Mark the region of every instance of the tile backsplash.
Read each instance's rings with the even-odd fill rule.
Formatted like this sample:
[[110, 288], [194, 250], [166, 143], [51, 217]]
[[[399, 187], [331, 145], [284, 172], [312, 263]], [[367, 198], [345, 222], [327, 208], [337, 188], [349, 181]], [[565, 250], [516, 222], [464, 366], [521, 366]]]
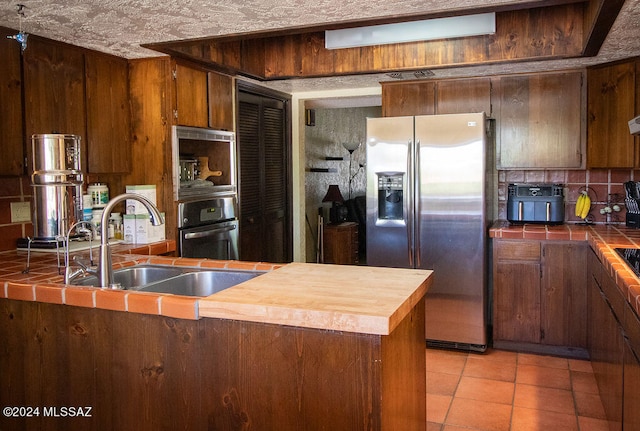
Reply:
[[[507, 186], [511, 183], [559, 183], [565, 185], [565, 222], [574, 223], [583, 221], [574, 215], [576, 201], [581, 191], [587, 190], [592, 201], [591, 211], [589, 217], [593, 222], [598, 224], [613, 223], [625, 223], [624, 190], [623, 183], [630, 180], [640, 181], [640, 171], [636, 170], [604, 169], [594, 169], [590, 170], [556, 170], [532, 171], [522, 170], [498, 171], [498, 219], [506, 219]], [[619, 213], [612, 213], [608, 216], [600, 213], [601, 209], [608, 205], [618, 204], [622, 208]]]
[[[640, 181], [640, 170], [617, 170], [595, 169], [593, 170], [572, 170], [518, 171], [514, 170], [498, 172], [498, 190], [497, 219], [506, 219], [506, 211], [507, 189], [508, 184], [521, 182], [532, 183], [560, 183], [565, 185], [565, 222], [573, 223], [581, 221], [574, 214], [575, 204], [580, 191], [587, 189], [592, 200], [592, 208], [590, 214], [594, 222], [599, 224], [610, 223], [625, 223], [624, 194], [623, 183], [630, 180]], [[10, 202], [21, 202], [28, 201], [32, 203], [32, 189], [28, 175], [23, 177], [4, 177], [0, 179], [0, 251], [12, 250], [16, 248], [16, 239], [33, 235], [33, 226], [31, 222], [11, 223]], [[601, 208], [617, 202], [623, 210], [618, 213], [613, 213], [608, 217], [599, 213]]]

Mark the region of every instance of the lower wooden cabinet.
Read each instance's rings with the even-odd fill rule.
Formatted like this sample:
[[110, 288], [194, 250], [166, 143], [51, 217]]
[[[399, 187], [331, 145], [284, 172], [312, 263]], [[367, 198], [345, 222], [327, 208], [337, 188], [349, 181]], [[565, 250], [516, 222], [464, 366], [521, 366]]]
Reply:
[[540, 241], [524, 240], [494, 240], [493, 329], [493, 342], [495, 347], [563, 354], [577, 356], [585, 356], [587, 336], [586, 329], [586, 261], [588, 246], [583, 242]]
[[324, 227], [323, 245], [324, 255], [324, 263], [341, 264], [358, 264], [358, 224], [353, 222], [346, 222], [337, 224], [329, 224]]
[[616, 292], [615, 282], [601, 269], [601, 265], [594, 253], [592, 251], [589, 257], [589, 282], [588, 313], [589, 353], [599, 392], [609, 425], [610, 431], [622, 430], [623, 386], [623, 355], [624, 341], [622, 329], [615, 311], [622, 303], [615, 300], [623, 297]]
[[625, 310], [625, 333], [623, 381], [623, 429], [626, 431], [640, 431], [640, 326], [640, 321], [628, 304]]

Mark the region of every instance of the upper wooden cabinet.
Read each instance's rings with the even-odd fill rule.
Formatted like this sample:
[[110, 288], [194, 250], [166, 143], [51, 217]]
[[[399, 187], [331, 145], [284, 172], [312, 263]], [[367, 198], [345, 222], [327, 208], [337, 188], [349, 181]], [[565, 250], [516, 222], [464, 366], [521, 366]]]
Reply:
[[99, 53], [86, 53], [85, 58], [86, 83], [87, 135], [87, 172], [94, 173], [106, 173], [129, 172], [131, 168], [131, 143], [128, 64], [127, 60]]
[[492, 117], [491, 90], [491, 80], [488, 78], [475, 78], [477, 79], [451, 80], [441, 81], [437, 83], [436, 103], [436, 114], [450, 114], [476, 112], [485, 112], [487, 116]]
[[424, 82], [406, 82], [382, 83], [382, 117], [425, 115], [430, 115], [435, 114], [435, 91], [436, 85], [434, 81], [428, 81]]
[[422, 81], [382, 83], [382, 116], [404, 116], [480, 112], [484, 112], [491, 117], [491, 82], [489, 78], [476, 78], [474, 79], [462, 79], [439, 81]]
[[234, 130], [234, 116], [233, 99], [234, 89], [233, 78], [216, 73], [190, 67], [179, 63], [175, 63], [173, 73], [175, 85], [175, 99], [174, 118], [175, 124], [196, 127], [207, 127], [224, 130]]
[[15, 31], [0, 27], [0, 101], [0, 147], [3, 153], [0, 159], [0, 175], [23, 175], [24, 163], [24, 152], [22, 91], [21, 64], [20, 44], [13, 40], [7, 38], [7, 36], [15, 34]]
[[591, 68], [587, 71], [588, 85], [588, 166], [592, 168], [632, 168], [639, 165], [635, 160], [637, 156], [634, 144], [634, 138], [629, 132], [628, 121], [635, 117], [635, 96], [636, 92], [635, 75], [636, 61], [628, 61], [621, 63]]
[[498, 110], [498, 138], [496, 150], [496, 164], [498, 169], [584, 168], [583, 152], [584, 142], [582, 107], [583, 81], [581, 71], [561, 73], [508, 76], [496, 78]]
[[174, 113], [175, 124], [196, 127], [208, 127], [208, 101], [207, 78], [207, 72], [205, 71], [184, 66], [180, 64], [174, 64], [173, 77], [175, 84], [175, 95], [176, 99]]
[[27, 144], [27, 152], [31, 161], [31, 149], [30, 138], [32, 134], [58, 133], [79, 135], [82, 139], [81, 144], [81, 153], [86, 154], [85, 68], [83, 51], [71, 46], [35, 37], [30, 37], [28, 47], [23, 53], [24, 75], [24, 104]]
[[234, 114], [234, 95], [235, 91], [233, 78], [229, 76], [213, 72], [208, 72], [208, 92], [209, 114], [209, 127], [220, 130], [233, 131], [235, 123]]

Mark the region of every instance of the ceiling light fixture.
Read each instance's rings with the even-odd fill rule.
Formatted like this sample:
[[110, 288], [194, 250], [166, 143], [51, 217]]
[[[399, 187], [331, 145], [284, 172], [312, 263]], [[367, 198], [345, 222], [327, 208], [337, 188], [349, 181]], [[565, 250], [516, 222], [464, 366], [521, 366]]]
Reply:
[[326, 30], [325, 35], [325, 49], [335, 49], [410, 42], [492, 34], [496, 32], [495, 13], [483, 13], [470, 15], [381, 25], [333, 30]]
[[13, 39], [21, 44], [21, 51], [25, 50], [27, 46], [27, 42], [28, 34], [22, 31], [22, 20], [25, 16], [25, 11], [26, 6], [23, 4], [17, 4], [17, 13], [19, 17], [19, 32], [16, 34], [7, 36], [8, 39]]

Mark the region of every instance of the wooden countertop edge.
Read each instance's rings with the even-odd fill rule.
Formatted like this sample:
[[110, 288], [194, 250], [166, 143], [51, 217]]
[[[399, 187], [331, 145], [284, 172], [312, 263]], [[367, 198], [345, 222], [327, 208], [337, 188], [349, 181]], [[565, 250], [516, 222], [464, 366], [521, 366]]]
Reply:
[[299, 308], [275, 305], [260, 305], [218, 300], [215, 294], [199, 300], [199, 316], [207, 318], [217, 318], [301, 327], [314, 329], [353, 332], [374, 335], [389, 335], [419, 302], [425, 295], [433, 280], [431, 273], [405, 300], [391, 315], [380, 315], [333, 310], [333, 311]]

